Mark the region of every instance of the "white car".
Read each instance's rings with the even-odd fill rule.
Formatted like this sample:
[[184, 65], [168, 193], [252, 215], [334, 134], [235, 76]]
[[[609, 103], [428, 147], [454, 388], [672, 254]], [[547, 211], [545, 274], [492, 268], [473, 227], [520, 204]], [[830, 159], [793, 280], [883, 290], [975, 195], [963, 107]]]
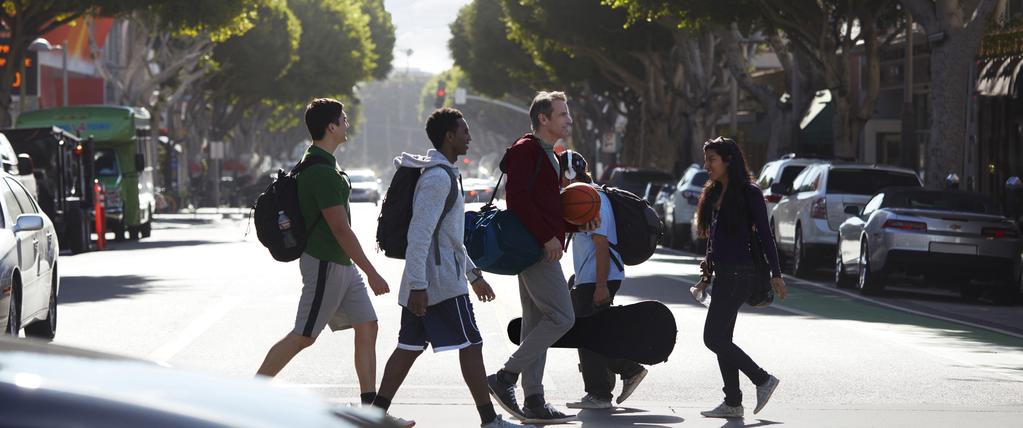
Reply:
[[922, 182], [915, 172], [909, 169], [882, 165], [818, 163], [809, 166], [797, 176], [791, 187], [779, 182], [770, 185], [772, 193], [784, 195], [770, 214], [770, 221], [780, 254], [792, 258], [792, 272], [798, 276], [804, 276], [817, 265], [835, 260], [835, 254], [839, 225], [850, 216], [847, 212], [848, 207], [855, 207], [861, 210], [876, 193], [885, 187], [922, 187]]
[[40, 209], [36, 201], [19, 181], [9, 174], [0, 173], [0, 206], [3, 224], [0, 230], [0, 317], [0, 322], [6, 334], [17, 336], [23, 327], [27, 336], [51, 340], [55, 336], [57, 316], [57, 299], [59, 284], [57, 265], [59, 249], [57, 236], [52, 222]]
[[372, 170], [363, 169], [345, 171], [349, 178], [352, 186], [350, 196], [350, 201], [357, 202], [372, 202], [377, 205], [381, 197], [380, 185], [382, 181], [376, 175]]
[[771, 186], [775, 183], [782, 183], [787, 187], [791, 187], [796, 177], [808, 166], [822, 161], [818, 159], [804, 158], [795, 157], [795, 154], [786, 154], [779, 159], [767, 163], [763, 166], [758, 175], [757, 182], [763, 193], [767, 207], [767, 213], [771, 213], [774, 207], [781, 199], [784, 195], [772, 193]]
[[682, 248], [691, 246], [696, 242], [692, 238], [692, 226], [697, 204], [702, 193], [703, 187], [709, 178], [707, 172], [698, 164], [694, 163], [686, 169], [672, 194], [670, 202], [665, 205], [664, 219], [666, 230], [666, 235], [669, 246], [676, 248]]

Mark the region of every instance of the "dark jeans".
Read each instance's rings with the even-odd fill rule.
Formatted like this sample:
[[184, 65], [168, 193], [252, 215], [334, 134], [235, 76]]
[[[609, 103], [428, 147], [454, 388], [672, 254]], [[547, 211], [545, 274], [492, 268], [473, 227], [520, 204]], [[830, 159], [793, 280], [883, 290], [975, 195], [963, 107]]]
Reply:
[[[641, 365], [630, 360], [608, 358], [598, 353], [579, 347], [580, 370], [582, 374], [586, 393], [602, 399], [610, 400], [612, 396], [611, 392], [616, 384], [615, 374], [619, 375], [624, 379], [630, 378], [643, 370]], [[610, 307], [611, 301], [598, 307], [593, 304], [593, 296], [596, 286], [592, 283], [577, 285], [572, 291], [573, 306], [577, 318], [587, 317], [606, 309]], [[612, 301], [621, 285], [621, 281], [608, 281], [609, 294]]]
[[755, 273], [752, 265], [732, 267], [726, 266], [715, 266], [711, 303], [707, 315], [704, 330], [704, 342], [707, 348], [716, 353], [724, 385], [725, 403], [730, 406], [739, 406], [742, 402], [742, 395], [739, 385], [739, 371], [743, 372], [754, 384], [761, 385], [768, 380], [769, 374], [761, 368], [741, 349], [733, 343], [733, 333], [739, 308], [743, 305], [751, 293], [751, 286]]

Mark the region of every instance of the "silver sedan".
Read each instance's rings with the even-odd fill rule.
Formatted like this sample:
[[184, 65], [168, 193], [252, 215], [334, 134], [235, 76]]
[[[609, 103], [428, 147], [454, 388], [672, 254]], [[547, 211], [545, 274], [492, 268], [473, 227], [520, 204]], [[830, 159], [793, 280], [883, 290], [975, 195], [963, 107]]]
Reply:
[[985, 287], [972, 281], [977, 280], [995, 285], [997, 300], [1012, 302], [1019, 292], [1021, 269], [1021, 246], [1020, 231], [1014, 223], [998, 213], [994, 203], [985, 196], [970, 192], [925, 190], [920, 188], [889, 188], [874, 196], [860, 213], [855, 207], [847, 207], [848, 213], [854, 215], [840, 225], [835, 270], [835, 282], [840, 287], [857, 287], [862, 293], [877, 293], [884, 289], [886, 276], [895, 273], [923, 276], [928, 281], [948, 280], [957, 283], [964, 298], [973, 299], [978, 298]]

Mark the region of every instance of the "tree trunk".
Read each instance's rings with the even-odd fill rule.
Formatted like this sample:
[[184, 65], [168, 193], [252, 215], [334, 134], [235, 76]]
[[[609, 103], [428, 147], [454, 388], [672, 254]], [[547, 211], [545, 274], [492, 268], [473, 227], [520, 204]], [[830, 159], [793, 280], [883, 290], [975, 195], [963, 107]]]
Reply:
[[942, 44], [933, 49], [931, 53], [931, 129], [924, 162], [925, 182], [929, 187], [940, 187], [948, 174], [953, 173], [963, 176], [963, 149], [966, 133], [966, 113], [969, 94], [971, 60], [976, 54], [980, 40], [971, 40], [961, 32], [950, 32], [948, 39]]

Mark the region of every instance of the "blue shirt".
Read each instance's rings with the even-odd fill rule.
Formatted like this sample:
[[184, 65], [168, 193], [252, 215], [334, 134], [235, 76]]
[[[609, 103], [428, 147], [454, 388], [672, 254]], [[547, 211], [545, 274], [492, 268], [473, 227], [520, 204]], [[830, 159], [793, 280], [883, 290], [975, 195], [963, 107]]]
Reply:
[[[572, 244], [573, 258], [575, 273], [575, 284], [597, 283], [596, 262], [596, 250], [592, 236], [597, 235], [605, 236], [611, 244], [617, 244], [616, 226], [613, 212], [610, 201], [603, 192], [597, 191], [600, 198], [600, 215], [601, 223], [599, 228], [591, 232], [580, 232], [574, 233]], [[617, 267], [615, 259], [621, 261], [620, 257], [614, 249], [609, 249], [611, 257], [607, 281], [623, 280], [625, 276], [623, 270]]]

